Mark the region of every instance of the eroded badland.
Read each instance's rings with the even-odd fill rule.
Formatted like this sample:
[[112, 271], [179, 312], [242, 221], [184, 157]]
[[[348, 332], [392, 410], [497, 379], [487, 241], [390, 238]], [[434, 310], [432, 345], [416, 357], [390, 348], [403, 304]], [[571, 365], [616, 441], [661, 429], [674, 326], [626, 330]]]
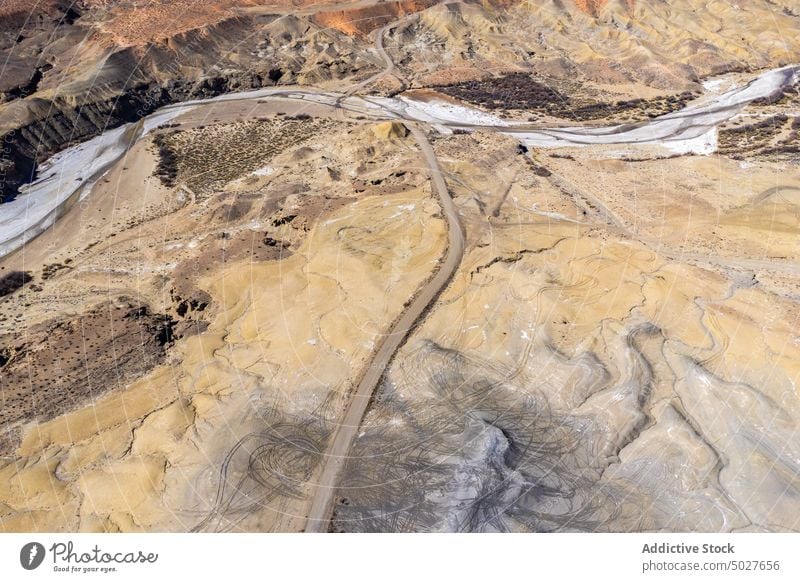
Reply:
[[[792, 0], [731, 3], [674, 1], [398, 2], [97, 1], [77, 3], [9, 1], [0, 3], [4, 68], [0, 74], [3, 195], [0, 218], [34, 194], [23, 185], [46, 159], [115, 130], [119, 156], [74, 194], [57, 200], [57, 212], [38, 234], [0, 259], [0, 531], [303, 531], [316, 501], [331, 531], [791, 531], [800, 529], [800, 277], [800, 98], [793, 68], [763, 95], [733, 99], [760, 75], [800, 63], [799, 14]], [[366, 400], [358, 401], [357, 388], [377, 365], [376, 384]], [[166, 106], [176, 108], [168, 120], [147, 125], [147, 116]], [[693, 120], [693, 135], [669, 124], [670, 115]], [[336, 485], [326, 505], [320, 479], [328, 470]], [[341, 420], [363, 403], [365, 413], [348, 429]], [[654, 138], [626, 139], [650, 128], [672, 128]], [[334, 471], [328, 465], [343, 446], [348, 460]]]

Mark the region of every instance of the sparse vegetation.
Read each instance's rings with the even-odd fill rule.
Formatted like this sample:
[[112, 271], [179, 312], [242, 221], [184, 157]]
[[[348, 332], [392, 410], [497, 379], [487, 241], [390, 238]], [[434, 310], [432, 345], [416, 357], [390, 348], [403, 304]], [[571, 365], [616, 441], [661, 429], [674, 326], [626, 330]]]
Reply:
[[159, 134], [154, 137], [154, 142], [158, 150], [159, 160], [155, 173], [165, 185], [172, 187], [182, 182], [199, 196], [207, 196], [230, 181], [247, 175], [263, 167], [266, 161], [285, 150], [306, 141], [311, 137], [329, 129], [336, 122], [326, 119], [315, 119], [305, 113], [273, 120], [267, 119], [199, 127], [190, 130]]
[[[2, 370], [0, 393], [4, 405], [0, 413], [0, 421], [5, 426], [34, 419], [46, 420], [76, 407], [140, 376], [162, 361], [167, 349], [175, 339], [174, 323], [169, 316], [151, 312], [148, 306], [125, 299], [96, 306], [70, 320], [56, 319], [28, 329], [24, 338], [13, 332], [0, 336], [0, 366]], [[0, 442], [0, 449], [9, 443]]]
[[33, 280], [32, 275], [28, 272], [16, 271], [12, 271], [0, 277], [0, 298], [13, 293], [24, 286], [27, 283]]
[[43, 268], [42, 277], [43, 280], [47, 280], [55, 276], [59, 271], [71, 268], [68, 265], [59, 263], [46, 264]]
[[695, 94], [688, 92], [647, 100], [642, 98], [609, 102], [600, 102], [564, 94], [555, 88], [524, 73], [513, 73], [501, 77], [475, 81], [470, 81], [439, 88], [439, 91], [462, 100], [490, 109], [534, 110], [553, 116], [581, 121], [601, 119], [624, 114], [634, 115], [640, 118], [650, 118], [683, 108], [687, 102], [694, 98]]
[[734, 159], [741, 160], [757, 157], [762, 158], [768, 157], [777, 160], [797, 161], [800, 150], [800, 142], [797, 131], [798, 123], [798, 118], [791, 118], [784, 114], [776, 114], [756, 122], [722, 129], [719, 134], [719, 152]]

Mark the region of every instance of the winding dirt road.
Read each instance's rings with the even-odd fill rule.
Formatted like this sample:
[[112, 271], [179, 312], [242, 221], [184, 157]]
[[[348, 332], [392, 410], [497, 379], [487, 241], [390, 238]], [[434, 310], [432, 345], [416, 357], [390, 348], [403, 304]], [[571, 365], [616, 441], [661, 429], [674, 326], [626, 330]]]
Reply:
[[418, 323], [428, 308], [446, 287], [461, 262], [464, 252], [465, 238], [457, 210], [449, 193], [433, 150], [424, 130], [412, 125], [410, 129], [420, 147], [421, 153], [429, 170], [433, 189], [438, 196], [449, 229], [448, 248], [446, 257], [435, 274], [419, 291], [401, 316], [381, 339], [379, 348], [367, 366], [350, 400], [345, 415], [335, 431], [322, 463], [322, 467], [314, 487], [311, 507], [307, 519], [305, 532], [327, 533], [334, 504], [337, 485], [362, 421], [373, 395], [394, 355]]
[[[430, 174], [432, 187], [439, 199], [448, 227], [449, 235], [447, 256], [437, 271], [414, 297], [401, 316], [381, 339], [379, 347], [366, 368], [348, 404], [345, 415], [333, 434], [333, 438], [323, 459], [321, 472], [314, 486], [311, 507], [307, 518], [305, 531], [311, 533], [323, 533], [328, 531], [335, 501], [337, 486], [363, 418], [367, 411], [373, 395], [392, 359], [429, 307], [445, 288], [460, 264], [464, 253], [465, 238], [457, 211], [447, 188], [434, 152], [424, 130], [412, 124], [407, 124], [418, 144]], [[376, 32], [375, 48], [386, 64], [383, 70], [346, 90], [344, 96], [352, 95], [383, 77], [394, 73], [396, 66], [383, 45], [385, 33], [406, 21], [415, 18], [417, 14], [411, 14], [387, 24]], [[405, 88], [404, 79], [398, 78]]]
[[[345, 93], [309, 88], [266, 89], [167, 106], [133, 126], [117, 128], [54, 156], [40, 179], [29, 186], [17, 202], [8, 203], [6, 216], [0, 219], [0, 256], [12, 251], [37, 234], [63, 211], [109, 167], [123, 156], [128, 147], [157, 126], [196, 106], [229, 101], [279, 99], [312, 103], [375, 120], [401, 120], [410, 128], [430, 173], [432, 187], [439, 199], [449, 230], [449, 242], [446, 257], [432, 277], [420, 289], [399, 317], [379, 340], [377, 350], [357, 381], [340, 424], [335, 429], [315, 480], [305, 532], [328, 532], [338, 483], [373, 395], [393, 357], [449, 282], [462, 260], [465, 243], [463, 228], [432, 148], [422, 127], [445, 129], [482, 129], [505, 133], [532, 147], [553, 147], [592, 144], [655, 144], [696, 138], [730, 117], [752, 100], [773, 94], [793, 82], [800, 71], [800, 66], [785, 67], [764, 73], [743, 87], [732, 90], [708, 102], [640, 124], [608, 127], [535, 129], [524, 124], [510, 125], [501, 120], [470, 118], [471, 109], [464, 107], [455, 111], [433, 109], [411, 99], [353, 95], [357, 90], [396, 70], [382, 43], [384, 34], [399, 23], [395, 21], [378, 30], [375, 47], [386, 63], [384, 70], [352, 87]], [[595, 198], [589, 201], [613, 228], [623, 229], [621, 222]], [[771, 261], [748, 261], [753, 268], [775, 268]], [[573, 189], [570, 184], [557, 176], [553, 178], [562, 189]], [[796, 273], [796, 264], [780, 267]], [[746, 258], [735, 265], [741, 267]]]
[[[387, 75], [394, 74], [396, 67], [393, 61], [386, 51], [384, 45], [384, 37], [385, 33], [398, 26], [404, 22], [419, 17], [416, 13], [405, 16], [398, 20], [388, 23], [376, 32], [375, 43], [375, 48], [379, 56], [383, 59], [385, 66], [381, 71], [362, 81], [353, 85], [344, 92], [345, 95], [352, 95], [383, 77]], [[397, 76], [404, 89], [406, 85], [404, 80]]]

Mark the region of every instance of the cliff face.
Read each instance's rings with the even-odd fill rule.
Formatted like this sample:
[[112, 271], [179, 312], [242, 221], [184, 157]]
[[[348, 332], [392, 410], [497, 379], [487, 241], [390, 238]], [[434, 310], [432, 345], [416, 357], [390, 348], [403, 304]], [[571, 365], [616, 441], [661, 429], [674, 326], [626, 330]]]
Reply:
[[[191, 28], [176, 26], [177, 33], [167, 38], [122, 47], [92, 20], [98, 15], [85, 11], [86, 24], [80, 17], [64, 28], [64, 13], [56, 11], [52, 17], [42, 14], [42, 21], [53, 25], [49, 29], [42, 24], [36, 36], [5, 44], [6, 58], [11, 64], [10, 69], [24, 73], [16, 76], [4, 73], [0, 77], [6, 85], [0, 85], [0, 195], [4, 201], [13, 198], [21, 185], [29, 181], [35, 172], [36, 164], [71, 144], [80, 142], [123, 123], [135, 121], [166, 104], [277, 84], [298, 83], [317, 83], [352, 75], [363, 69], [371, 72], [379, 59], [362, 51], [353, 40], [333, 29], [323, 29], [302, 18], [274, 15], [231, 15], [208, 26]], [[48, 29], [54, 37], [54, 42], [43, 47], [41, 38]], [[37, 50], [42, 53], [33, 60], [28, 57]]]
[[441, 0], [401, 0], [393, 2], [388, 2], [349, 10], [320, 12], [313, 17], [314, 21], [322, 26], [334, 28], [349, 35], [357, 35], [366, 36], [371, 32], [407, 14], [415, 13], [440, 3]]
[[[598, 16], [609, 3], [609, 0], [574, 0], [579, 9], [593, 16]], [[625, 5], [628, 9], [632, 10], [635, 6], [636, 0], [622, 0], [621, 3]]]
[[165, 105], [194, 98], [205, 98], [232, 91], [251, 89], [274, 83], [269, 76], [270, 70], [230, 71], [219, 75], [204, 77], [196, 74], [159, 81], [155, 70], [146, 72], [135, 68], [133, 51], [125, 51], [112, 56], [118, 81], [104, 86], [87, 87], [85, 93], [45, 98], [36, 96], [10, 104], [0, 117], [0, 125], [7, 129], [0, 135], [4, 145], [0, 162], [0, 172], [5, 178], [2, 183], [2, 194], [4, 201], [14, 196], [19, 186], [30, 180], [37, 164], [65, 147], [83, 141], [121, 124], [136, 121]]
[[29, 112], [35, 116], [35, 120], [7, 132], [3, 137], [3, 157], [0, 161], [0, 171], [3, 175], [2, 190], [3, 202], [15, 196], [19, 187], [29, 181], [35, 173], [36, 164], [68, 146], [93, 137], [105, 130], [124, 123], [138, 120], [145, 111], [185, 98], [191, 93], [182, 82], [166, 87], [161, 87], [155, 84], [144, 84], [128, 89], [122, 94], [88, 102], [79, 107], [73, 107], [63, 102], [59, 103], [42, 100], [30, 106]]

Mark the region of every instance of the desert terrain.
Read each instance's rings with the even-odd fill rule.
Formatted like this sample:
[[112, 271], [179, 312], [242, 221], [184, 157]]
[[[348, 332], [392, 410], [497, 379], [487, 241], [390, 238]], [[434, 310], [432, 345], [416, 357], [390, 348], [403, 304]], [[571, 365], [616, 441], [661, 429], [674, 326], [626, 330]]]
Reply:
[[800, 527], [800, 182], [799, 13], [789, 0], [742, 3], [629, 0], [521, 2], [393, 1], [384, 2], [126, 1], [46, 2], [2, 1], [0, 132], [3, 138], [0, 235], [0, 531], [289, 532], [799, 531]]

